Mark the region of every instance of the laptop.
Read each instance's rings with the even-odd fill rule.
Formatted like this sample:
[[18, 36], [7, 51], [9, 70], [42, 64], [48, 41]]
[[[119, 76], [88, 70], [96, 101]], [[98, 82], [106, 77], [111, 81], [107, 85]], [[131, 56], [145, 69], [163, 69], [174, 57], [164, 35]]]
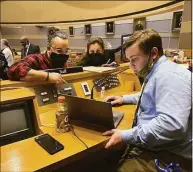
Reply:
[[111, 104], [106, 102], [98, 101], [92, 99], [88, 99], [77, 97], [66, 95], [66, 100], [68, 108], [68, 116], [70, 123], [76, 125], [87, 128], [92, 129], [99, 131], [106, 131], [110, 129], [116, 128], [122, 119], [124, 115], [123, 113], [119, 112], [113, 112], [112, 110], [112, 106]]

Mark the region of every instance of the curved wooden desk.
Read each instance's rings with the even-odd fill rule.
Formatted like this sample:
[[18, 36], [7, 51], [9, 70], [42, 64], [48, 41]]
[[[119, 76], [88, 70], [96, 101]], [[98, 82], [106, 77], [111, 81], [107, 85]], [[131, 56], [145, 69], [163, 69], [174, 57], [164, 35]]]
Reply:
[[[84, 71], [84, 72], [75, 73], [67, 74], [62, 75], [62, 78], [68, 82], [75, 82], [75, 81], [84, 79], [89, 78], [105, 76], [113, 72], [111, 71], [103, 73], [99, 73], [95, 72]], [[47, 84], [52, 82], [46, 81], [38, 81], [33, 82], [17, 81], [4, 80], [0, 82], [0, 86], [1, 88], [14, 87], [32, 87], [38, 85]], [[121, 64], [115, 71], [119, 71], [128, 68], [128, 65], [127, 63], [123, 63], [125, 64]], [[134, 75], [130, 69], [128, 69], [129, 73], [132, 73], [130, 74]]]
[[[39, 133], [48, 133], [65, 146], [65, 149], [53, 155], [50, 155], [37, 144], [34, 140], [34, 138], [31, 138], [17, 142], [7, 145], [1, 147], [1, 171], [7, 171], [11, 172], [16, 171], [35, 171], [40, 170], [51, 171], [67, 165], [82, 159], [88, 155], [92, 155], [93, 157], [93, 152], [98, 152], [101, 148], [104, 152], [104, 146], [108, 139], [108, 137], [102, 136], [102, 133], [87, 129], [79, 127], [75, 127], [75, 133], [88, 145], [89, 149], [86, 149], [84, 145], [74, 136], [72, 132], [69, 132], [61, 134], [55, 132], [54, 126], [47, 126], [50, 124], [54, 124], [55, 119], [56, 103], [39, 107], [36, 98], [34, 100], [34, 105], [39, 128]], [[133, 73], [130, 69], [118, 75], [121, 84], [117, 87], [105, 91], [105, 95], [121, 95], [139, 91], [141, 87], [138, 79]], [[102, 77], [107, 75], [105, 74], [90, 72], [85, 71], [85, 72], [80, 73], [63, 75], [63, 78], [70, 83], [73, 83], [75, 89], [77, 93], [77, 96], [88, 98], [90, 97], [85, 96], [81, 87], [81, 82], [87, 82], [90, 88], [93, 86], [93, 79]], [[112, 108], [116, 111], [124, 112], [124, 117], [118, 127], [120, 129], [126, 129], [131, 128], [132, 123], [133, 119], [133, 115], [135, 110], [135, 105], [123, 105], [123, 106]], [[32, 92], [35, 85], [48, 84], [44, 82], [29, 83], [25, 82], [5, 81], [1, 81], [1, 88], [8, 89], [13, 89], [13, 87], [28, 87]], [[95, 98], [100, 96], [100, 92], [94, 90], [94, 94]], [[128, 64], [122, 64], [119, 69], [124, 69]], [[19, 89], [15, 89], [16, 92]]]
[[[44, 150], [35, 142], [33, 138], [28, 139], [4, 146], [1, 147], [1, 171], [7, 171], [11, 172], [18, 171], [25, 171], [48, 170], [50, 171], [56, 169], [61, 166], [67, 165], [69, 163], [80, 159], [86, 155], [90, 151], [99, 150], [97, 149], [104, 148], [105, 144], [109, 137], [102, 136], [102, 134], [98, 132], [79, 127], [75, 127], [75, 131], [78, 136], [88, 145], [89, 149], [86, 149], [84, 145], [74, 136], [72, 132], [63, 133], [63, 134], [56, 133], [54, 127], [41, 127], [41, 129], [44, 133], [48, 133], [51, 135], [65, 146], [65, 149], [53, 155], [50, 155]], [[119, 107], [115, 107], [116, 111], [120, 111], [125, 113], [124, 117], [119, 126], [117, 127], [120, 129], [126, 129], [130, 128], [132, 124], [135, 107], [134, 105], [126, 105]], [[47, 119], [46, 122], [53, 123], [54, 110], [43, 115], [47, 116], [51, 115], [50, 119]]]

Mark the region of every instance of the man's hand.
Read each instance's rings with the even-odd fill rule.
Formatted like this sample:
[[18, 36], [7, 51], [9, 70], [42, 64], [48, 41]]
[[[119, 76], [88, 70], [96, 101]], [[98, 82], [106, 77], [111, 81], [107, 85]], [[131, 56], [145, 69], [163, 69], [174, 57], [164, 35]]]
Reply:
[[63, 81], [61, 74], [55, 73], [49, 73], [49, 81], [53, 82], [60, 86], [64, 83], [64, 79]]
[[123, 97], [119, 96], [107, 96], [105, 100], [107, 102], [111, 102], [112, 105], [119, 104], [120, 104], [120, 105], [124, 103], [124, 101]]
[[107, 143], [105, 147], [107, 149], [111, 148], [113, 146], [119, 146], [123, 144], [121, 137], [121, 133], [120, 130], [114, 129], [107, 131], [102, 134], [106, 136], [112, 135], [111, 136], [111, 137], [109, 141]]

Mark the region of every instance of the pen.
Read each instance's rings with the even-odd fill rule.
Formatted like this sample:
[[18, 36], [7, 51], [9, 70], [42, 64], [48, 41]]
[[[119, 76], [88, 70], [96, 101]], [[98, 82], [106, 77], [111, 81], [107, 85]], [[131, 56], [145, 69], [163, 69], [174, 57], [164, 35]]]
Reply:
[[110, 61], [110, 58], [106, 63], [107, 65]]

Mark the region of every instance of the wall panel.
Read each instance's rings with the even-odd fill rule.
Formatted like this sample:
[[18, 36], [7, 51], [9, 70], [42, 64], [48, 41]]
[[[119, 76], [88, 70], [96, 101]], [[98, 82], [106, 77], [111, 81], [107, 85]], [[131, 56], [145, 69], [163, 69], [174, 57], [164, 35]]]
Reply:
[[[28, 36], [31, 42], [40, 46], [42, 51], [46, 50], [47, 44], [47, 27], [26, 26], [16, 27], [5, 27], [3, 26], [1, 30], [3, 37], [8, 39], [9, 43], [10, 43], [11, 47], [15, 48], [20, 51], [21, 47], [19, 40], [23, 35]], [[163, 48], [171, 48], [178, 49], [179, 33], [171, 33], [171, 26], [173, 15], [173, 11], [163, 14], [158, 14], [146, 17], [146, 28], [152, 28], [159, 32], [163, 39]], [[127, 19], [125, 20], [119, 20], [115, 21], [115, 35], [105, 35], [105, 22], [100, 22], [91, 24], [92, 30], [92, 36], [99, 36], [103, 38], [105, 43], [110, 42], [113, 48], [119, 47], [121, 40], [121, 35], [126, 34], [133, 34], [133, 19]], [[78, 25], [72, 25], [74, 28], [74, 36], [69, 38], [70, 46], [72, 49], [72, 51], [83, 51], [86, 47], [87, 41], [90, 37], [84, 35], [84, 24]], [[62, 28], [68, 35], [68, 27], [61, 27], [59, 24], [55, 26]]]
[[152, 21], [147, 21], [147, 28], [150, 28], [154, 29], [158, 32], [167, 32], [165, 33], [171, 32], [171, 28], [172, 20], [166, 20], [168, 19], [164, 20]]

